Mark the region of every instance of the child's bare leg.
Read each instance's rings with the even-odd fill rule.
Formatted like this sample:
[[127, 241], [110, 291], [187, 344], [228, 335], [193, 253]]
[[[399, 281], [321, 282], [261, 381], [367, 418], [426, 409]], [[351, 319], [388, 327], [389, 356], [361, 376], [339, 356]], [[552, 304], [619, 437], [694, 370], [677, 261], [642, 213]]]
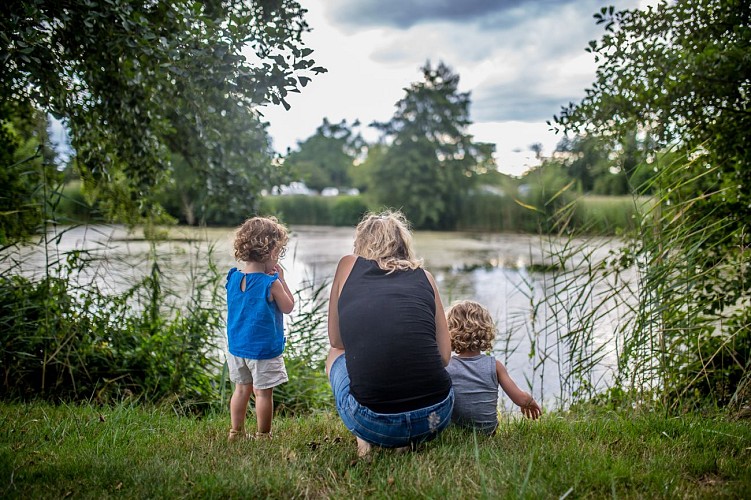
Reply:
[[331, 347], [328, 354], [326, 359], [325, 366], [327, 377], [329, 376], [330, 368], [333, 363], [340, 355], [344, 354], [344, 349], [334, 348], [336, 347]]
[[271, 424], [273, 413], [273, 388], [264, 389], [252, 388], [255, 395], [255, 403], [257, 422], [257, 432], [263, 434], [268, 434], [271, 430]]
[[241, 432], [244, 428], [245, 421], [248, 403], [252, 392], [252, 384], [236, 384], [230, 403], [231, 427], [233, 431]]

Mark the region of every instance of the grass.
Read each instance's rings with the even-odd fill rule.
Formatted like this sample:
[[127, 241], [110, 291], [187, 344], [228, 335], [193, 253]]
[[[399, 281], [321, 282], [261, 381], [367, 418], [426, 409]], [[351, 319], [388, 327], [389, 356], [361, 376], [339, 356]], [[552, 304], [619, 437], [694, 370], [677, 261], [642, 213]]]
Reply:
[[217, 414], [204, 417], [178, 417], [169, 409], [123, 404], [111, 407], [52, 405], [45, 403], [1, 403], [0, 408], [0, 495], [4, 498], [120, 497], [259, 498], [356, 498], [367, 496], [382, 498], [712, 498], [742, 498], [751, 496], [751, 425], [693, 416], [670, 418], [648, 413], [617, 413], [600, 410], [590, 413], [547, 414], [537, 422], [507, 420], [494, 437], [475, 436], [472, 432], [453, 427], [414, 453], [402, 454], [376, 449], [370, 461], [356, 461], [354, 440], [334, 413], [326, 412], [297, 417], [277, 417], [274, 422], [275, 440], [226, 443], [229, 415]]

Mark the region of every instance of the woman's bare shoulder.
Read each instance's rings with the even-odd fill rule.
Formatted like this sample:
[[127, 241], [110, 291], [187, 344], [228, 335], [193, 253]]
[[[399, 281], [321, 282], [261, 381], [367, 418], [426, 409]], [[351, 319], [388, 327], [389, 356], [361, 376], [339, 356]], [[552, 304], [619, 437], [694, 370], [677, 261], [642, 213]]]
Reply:
[[336, 271], [335, 278], [338, 279], [343, 279], [348, 276], [357, 260], [357, 256], [353, 254], [349, 254], [342, 257], [339, 261]]

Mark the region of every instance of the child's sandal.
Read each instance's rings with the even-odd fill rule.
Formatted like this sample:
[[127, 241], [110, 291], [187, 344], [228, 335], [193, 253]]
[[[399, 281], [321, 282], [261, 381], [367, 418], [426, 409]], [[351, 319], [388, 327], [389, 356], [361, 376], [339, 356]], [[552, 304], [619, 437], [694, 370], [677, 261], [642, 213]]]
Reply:
[[246, 439], [250, 437], [250, 435], [246, 433], [242, 429], [240, 430], [230, 429], [228, 437], [228, 441], [230, 442], [235, 441], [242, 439]]
[[255, 439], [258, 440], [271, 440], [272, 436], [271, 432], [256, 432], [255, 435]]

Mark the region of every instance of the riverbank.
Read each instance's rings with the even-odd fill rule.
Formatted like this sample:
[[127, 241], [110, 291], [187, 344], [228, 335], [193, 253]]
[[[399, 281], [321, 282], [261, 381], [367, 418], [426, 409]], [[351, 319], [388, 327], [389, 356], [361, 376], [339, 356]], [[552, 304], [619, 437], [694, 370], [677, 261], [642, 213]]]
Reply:
[[563, 498], [748, 498], [751, 494], [751, 426], [746, 422], [731, 422], [688, 415], [672, 419], [650, 413], [618, 413], [602, 411], [544, 415], [540, 421], [506, 421], [494, 437], [482, 437], [454, 427], [414, 453], [400, 454], [377, 449], [369, 462], [355, 460], [355, 442], [332, 411], [305, 416], [274, 419], [275, 440], [226, 443], [229, 415], [219, 414], [198, 418], [178, 417], [170, 409], [122, 405], [111, 407], [0, 403], [0, 495], [4, 498], [120, 497], [131, 498], [217, 497], [272, 498], [359, 498], [365, 496], [411, 498]]

